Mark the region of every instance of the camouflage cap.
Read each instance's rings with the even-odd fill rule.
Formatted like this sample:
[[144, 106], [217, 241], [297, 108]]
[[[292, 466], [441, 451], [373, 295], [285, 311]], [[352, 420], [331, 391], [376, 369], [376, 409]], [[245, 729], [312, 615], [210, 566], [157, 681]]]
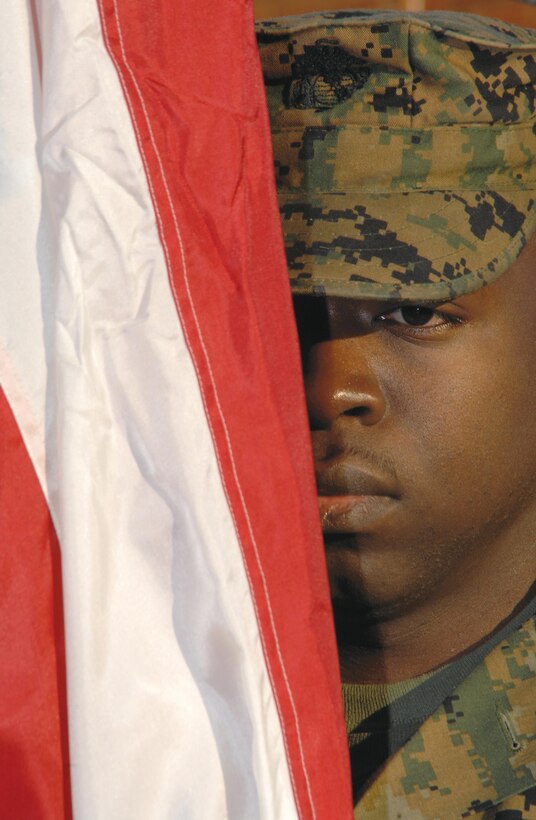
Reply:
[[339, 295], [362, 298], [448, 300], [495, 280], [514, 261], [536, 226], [536, 31], [473, 15], [447, 12], [407, 13], [392, 11], [344, 10], [281, 18], [257, 23], [257, 34], [271, 121], [279, 202], [293, 292]]

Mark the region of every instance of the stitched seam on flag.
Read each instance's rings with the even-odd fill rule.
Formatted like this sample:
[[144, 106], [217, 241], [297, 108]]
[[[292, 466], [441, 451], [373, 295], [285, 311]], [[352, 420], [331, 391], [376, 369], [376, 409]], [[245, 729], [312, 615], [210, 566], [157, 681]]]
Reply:
[[[119, 43], [124, 64], [131, 78], [141, 104], [153, 149], [155, 153], [166, 193], [180, 250], [187, 294], [211, 383], [228, 450], [233, 473], [250, 536], [258, 569], [260, 574], [278, 659], [292, 710], [300, 753], [300, 758], [312, 815], [316, 819], [310, 783], [306, 767], [301, 736], [295, 704], [282, 656], [277, 634], [265, 576], [237, 471], [228, 430], [220, 403], [213, 373], [189, 286], [185, 253], [175, 209], [141, 89], [126, 56], [121, 25], [116, 0], [111, 0], [117, 25]], [[137, 125], [129, 92], [123, 77], [121, 69], [110, 45], [106, 26], [102, 0], [97, 0], [101, 11], [102, 25], [109, 53], [118, 73], [129, 109], [159, 226], [168, 270], [168, 277], [185, 337], [188, 342], [188, 334], [184, 324], [177, 292], [171, 274], [172, 268], [163, 228], [163, 224], [150, 174], [140, 133]], [[269, 662], [267, 668], [272, 685], [272, 689], [280, 716], [282, 733], [287, 755], [290, 759], [284, 722]], [[219, 467], [238, 541], [240, 542], [237, 524], [216, 445], [215, 452]], [[192, 362], [196, 371], [199, 386], [206, 407], [206, 398], [197, 364], [189, 345]], [[291, 765], [288, 771], [296, 794], [297, 790]], [[206, 416], [214, 442], [215, 435], [208, 411]], [[253, 585], [245, 559], [244, 566], [251, 590]], [[266, 657], [267, 651], [262, 631], [259, 627], [259, 633]], [[254, 594], [252, 598], [258, 622], [260, 627], [259, 614]], [[300, 807], [298, 801], [296, 807], [301, 817]]]

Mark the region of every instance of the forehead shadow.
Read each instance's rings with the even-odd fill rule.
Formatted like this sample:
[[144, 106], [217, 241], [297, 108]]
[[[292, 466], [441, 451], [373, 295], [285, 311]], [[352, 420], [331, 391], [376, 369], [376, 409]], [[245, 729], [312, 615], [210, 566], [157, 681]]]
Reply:
[[293, 295], [293, 305], [300, 342], [302, 349], [307, 348], [319, 342], [331, 339], [330, 320], [327, 301], [326, 297], [309, 295]]
[[362, 311], [374, 314], [380, 313], [387, 304], [391, 309], [395, 306], [380, 300], [364, 300], [359, 298], [309, 295], [293, 295], [293, 303], [299, 339], [303, 371], [307, 375], [311, 349], [316, 345], [324, 342], [358, 337], [374, 332], [374, 325], [369, 321], [363, 321]]
[[[394, 310], [397, 303], [378, 299], [368, 299], [336, 296], [294, 295], [293, 300], [303, 362], [312, 346], [326, 341], [347, 339], [366, 335], [374, 332], [375, 328], [371, 318], [387, 310]], [[422, 305], [422, 300], [416, 303]]]
[[[294, 311], [302, 350], [302, 354], [312, 346], [322, 342], [366, 335], [375, 330], [369, 321], [363, 321], [365, 317], [370, 317], [396, 307], [396, 302], [377, 299], [369, 299], [335, 296], [308, 295], [293, 295]], [[414, 303], [423, 304], [422, 300]]]

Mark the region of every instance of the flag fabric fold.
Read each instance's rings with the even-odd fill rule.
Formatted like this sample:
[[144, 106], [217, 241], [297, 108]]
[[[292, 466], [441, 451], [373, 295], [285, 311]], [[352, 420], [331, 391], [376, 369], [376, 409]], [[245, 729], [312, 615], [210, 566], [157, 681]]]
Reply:
[[[2, 153], [6, 156], [0, 229], [5, 258], [0, 309], [0, 380], [48, 508], [61, 549], [67, 673], [68, 745], [62, 699], [61, 628], [48, 628], [49, 694], [34, 715], [52, 714], [57, 783], [54, 798], [39, 786], [35, 800], [43, 817], [69, 816], [69, 794], [75, 818], [339, 818], [351, 815], [335, 648], [317, 516], [299, 363], [273, 186], [268, 128], [249, 2], [176, 3], [172, 0], [49, 0], [1, 8], [2, 61], [12, 54], [9, 70], [0, 75]], [[60, 595], [57, 562], [51, 540], [45, 585]], [[2, 459], [2, 487], [10, 481], [8, 462]], [[48, 624], [58, 619], [48, 594]], [[21, 741], [20, 758], [33, 754]], [[1, 706], [4, 738], [8, 717]]]

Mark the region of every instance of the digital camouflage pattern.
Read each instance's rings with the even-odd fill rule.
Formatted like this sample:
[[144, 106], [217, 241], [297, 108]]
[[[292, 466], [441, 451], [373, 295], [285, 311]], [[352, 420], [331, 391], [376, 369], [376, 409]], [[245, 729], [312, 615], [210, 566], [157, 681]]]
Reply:
[[536, 621], [531, 619], [498, 645], [412, 737], [385, 765], [357, 803], [354, 816], [360, 820], [448, 820], [476, 816], [482, 820], [536, 820]]
[[278, 195], [292, 288], [295, 292], [339, 295], [364, 298], [446, 300], [474, 290], [498, 277], [515, 259], [536, 226], [536, 31], [473, 15], [447, 12], [409, 13], [390, 11], [346, 10], [260, 21], [257, 31], [272, 130]]

